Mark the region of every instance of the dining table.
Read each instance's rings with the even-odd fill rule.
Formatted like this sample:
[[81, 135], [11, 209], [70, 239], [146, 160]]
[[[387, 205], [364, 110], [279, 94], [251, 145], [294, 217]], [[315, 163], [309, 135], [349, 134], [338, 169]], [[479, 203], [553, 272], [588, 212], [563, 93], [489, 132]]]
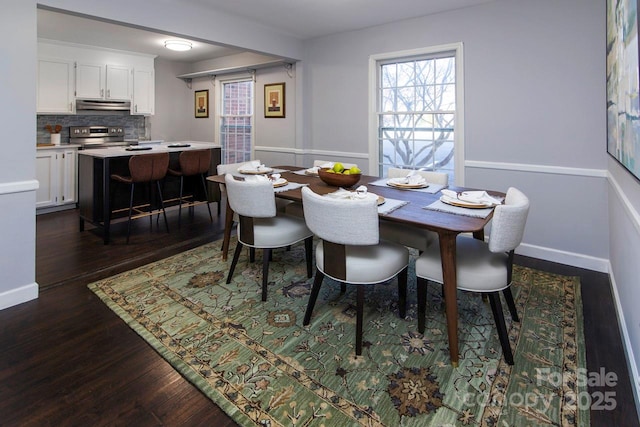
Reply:
[[[352, 190], [359, 186], [366, 186], [368, 191], [390, 201], [401, 201], [397, 208], [379, 214], [380, 221], [390, 221], [431, 230], [438, 233], [443, 275], [443, 283], [448, 339], [450, 351], [450, 359], [452, 366], [457, 367], [459, 359], [458, 338], [458, 320], [456, 266], [456, 237], [462, 233], [472, 233], [475, 238], [483, 240], [485, 227], [492, 218], [493, 210], [484, 215], [476, 215], [474, 209], [468, 209], [469, 214], [465, 214], [464, 210], [453, 213], [444, 209], [435, 209], [429, 208], [439, 201], [442, 195], [440, 191], [431, 192], [381, 185], [382, 178], [363, 174], [358, 183], [353, 186]], [[304, 173], [304, 167], [286, 166], [272, 166], [271, 169], [290, 183], [302, 184], [319, 194], [328, 194], [340, 189], [325, 183], [316, 175]], [[227, 259], [233, 223], [233, 212], [227, 202], [223, 246], [223, 259]], [[301, 186], [296, 184], [295, 188], [276, 191], [275, 196], [282, 199], [302, 203]], [[207, 177], [209, 181], [224, 185], [225, 175], [216, 175]], [[449, 186], [446, 189], [458, 192], [473, 190], [478, 190], [463, 187]], [[486, 191], [492, 196], [502, 198], [506, 195], [497, 191]], [[236, 176], [243, 177], [240, 172]]]

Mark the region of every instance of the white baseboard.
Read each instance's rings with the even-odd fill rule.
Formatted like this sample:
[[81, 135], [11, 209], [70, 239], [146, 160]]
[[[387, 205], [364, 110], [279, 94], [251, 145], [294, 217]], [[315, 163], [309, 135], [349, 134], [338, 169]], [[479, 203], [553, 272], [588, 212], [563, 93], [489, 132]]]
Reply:
[[587, 255], [565, 251], [544, 247], [523, 243], [518, 248], [516, 251], [517, 254], [572, 266], [605, 273], [610, 273], [610, 265], [608, 259], [598, 258]]
[[0, 294], [0, 310], [14, 306], [38, 298], [39, 286], [37, 283], [32, 283], [18, 288], [12, 289], [6, 292]]
[[640, 374], [635, 363], [635, 358], [632, 345], [631, 344], [627, 325], [617, 289], [618, 289], [611, 264], [609, 266], [611, 272], [609, 275], [611, 281], [614, 303], [619, 327], [622, 339], [623, 346], [625, 350], [626, 361], [630, 376], [631, 387], [634, 395], [634, 399], [636, 407], [636, 413], [640, 415]]

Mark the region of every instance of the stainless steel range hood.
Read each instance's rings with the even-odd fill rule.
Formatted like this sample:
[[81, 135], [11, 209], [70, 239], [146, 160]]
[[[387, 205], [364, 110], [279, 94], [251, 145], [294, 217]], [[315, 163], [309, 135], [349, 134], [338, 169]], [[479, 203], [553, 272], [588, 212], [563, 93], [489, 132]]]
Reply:
[[98, 112], [116, 114], [130, 114], [131, 105], [130, 101], [116, 101], [94, 100], [88, 100], [76, 99], [76, 113], [83, 113], [92, 114]]

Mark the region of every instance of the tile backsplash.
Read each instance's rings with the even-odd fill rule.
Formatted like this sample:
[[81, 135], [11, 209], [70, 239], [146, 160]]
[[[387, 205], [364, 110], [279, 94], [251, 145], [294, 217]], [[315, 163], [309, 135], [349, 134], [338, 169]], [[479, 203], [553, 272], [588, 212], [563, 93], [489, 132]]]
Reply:
[[145, 116], [131, 115], [37, 115], [37, 143], [49, 143], [50, 139], [50, 134], [45, 128], [46, 125], [50, 125], [54, 128], [56, 124], [62, 126], [61, 135], [61, 144], [69, 143], [69, 127], [74, 126], [88, 126], [93, 125], [122, 127], [125, 131], [125, 139], [136, 139], [145, 137]]

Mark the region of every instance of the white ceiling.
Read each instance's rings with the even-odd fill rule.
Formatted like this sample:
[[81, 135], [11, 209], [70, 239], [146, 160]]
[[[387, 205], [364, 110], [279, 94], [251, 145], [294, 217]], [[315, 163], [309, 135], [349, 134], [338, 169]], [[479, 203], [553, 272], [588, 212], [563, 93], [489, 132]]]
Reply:
[[[191, 3], [200, 7], [240, 16], [302, 40], [342, 32], [355, 30], [411, 18], [477, 5], [496, 0], [298, 0], [180, 0], [181, 3]], [[38, 8], [38, 37], [46, 39], [152, 54], [164, 59], [190, 62], [194, 62], [237, 53], [241, 50], [191, 40], [194, 45], [193, 50], [186, 52], [172, 52], [163, 47], [164, 41], [170, 38], [179, 38], [167, 33], [152, 32], [45, 10]]]

